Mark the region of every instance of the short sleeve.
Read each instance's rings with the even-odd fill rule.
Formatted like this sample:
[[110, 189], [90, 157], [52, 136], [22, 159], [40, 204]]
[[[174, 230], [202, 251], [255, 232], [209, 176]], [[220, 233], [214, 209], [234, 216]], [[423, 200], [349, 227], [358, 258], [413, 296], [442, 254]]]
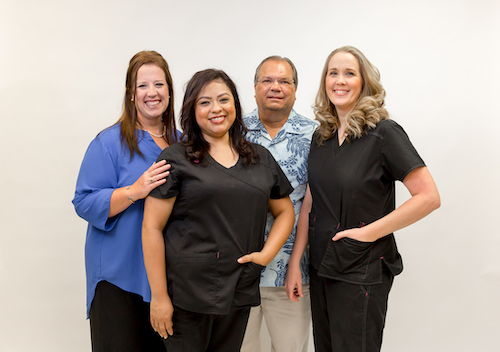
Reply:
[[283, 198], [289, 195], [293, 192], [293, 188], [290, 183], [288, 179], [269, 151], [263, 147], [267, 155], [269, 166], [273, 174], [274, 181], [275, 181], [273, 186], [271, 190], [270, 199], [278, 199]]
[[174, 197], [178, 195], [181, 186], [179, 177], [180, 169], [179, 158], [176, 156], [172, 147], [168, 147], [162, 151], [157, 160], [157, 162], [162, 160], [166, 160], [167, 164], [171, 164], [170, 172], [165, 183], [157, 187], [151, 191], [149, 195], [155, 198], [166, 199]]
[[412, 144], [402, 127], [392, 120], [383, 121], [383, 126], [380, 132], [383, 138], [381, 152], [381, 161], [382, 165], [388, 174], [392, 179], [402, 181], [408, 173], [418, 167], [425, 166], [425, 164]]

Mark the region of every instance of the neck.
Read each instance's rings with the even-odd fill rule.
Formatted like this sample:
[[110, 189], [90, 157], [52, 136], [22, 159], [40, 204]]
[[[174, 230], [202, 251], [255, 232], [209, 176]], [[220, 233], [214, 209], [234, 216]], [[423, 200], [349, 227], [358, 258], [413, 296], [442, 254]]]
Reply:
[[220, 150], [221, 149], [228, 148], [232, 148], [229, 136], [229, 133], [226, 133], [224, 136], [220, 137], [215, 137], [204, 135], [205, 140], [209, 143], [210, 147], [210, 151], [214, 149]]
[[162, 134], [164, 131], [164, 124], [161, 118], [160, 116], [160, 118], [152, 120], [150, 119], [138, 118], [138, 125], [143, 129], [156, 134]]
[[281, 129], [286, 122], [290, 114], [291, 110], [282, 112], [283, 111], [261, 111], [259, 108], [259, 118], [271, 137], [273, 139]]

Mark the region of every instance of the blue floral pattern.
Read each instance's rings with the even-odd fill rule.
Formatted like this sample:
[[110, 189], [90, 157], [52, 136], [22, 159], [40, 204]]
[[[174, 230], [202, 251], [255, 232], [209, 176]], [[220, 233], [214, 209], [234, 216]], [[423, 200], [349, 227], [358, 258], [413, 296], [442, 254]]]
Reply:
[[[244, 116], [244, 122], [249, 131], [246, 138], [251, 142], [262, 145], [269, 150], [280, 166], [294, 188], [293, 192], [290, 196], [295, 212], [295, 224], [291, 234], [272, 262], [262, 271], [260, 286], [283, 287], [288, 265], [288, 261], [291, 254], [296, 233], [296, 226], [303, 199], [305, 195], [308, 179], [307, 164], [312, 135], [318, 124], [292, 110], [287, 121], [275, 137], [271, 138], [259, 118], [258, 109]], [[307, 249], [301, 261], [301, 267], [303, 283], [309, 283], [309, 254]], [[268, 214], [265, 233], [266, 239], [273, 222], [272, 214]]]

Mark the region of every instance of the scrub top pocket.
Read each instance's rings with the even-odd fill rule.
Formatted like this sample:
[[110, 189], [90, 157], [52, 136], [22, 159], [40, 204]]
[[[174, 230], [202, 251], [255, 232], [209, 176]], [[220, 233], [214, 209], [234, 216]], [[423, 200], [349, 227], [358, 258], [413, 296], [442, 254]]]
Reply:
[[[167, 273], [167, 279], [169, 286], [174, 283], [169, 280], [183, 280], [182, 285], [174, 284], [172, 295], [173, 304], [182, 308], [197, 312], [203, 311], [209, 309], [213, 309], [213, 304], [218, 300], [217, 259], [215, 252], [197, 255], [185, 256], [178, 258], [175, 267], [177, 275], [170, 277]], [[197, 299], [201, 296], [205, 298], [202, 300]]]

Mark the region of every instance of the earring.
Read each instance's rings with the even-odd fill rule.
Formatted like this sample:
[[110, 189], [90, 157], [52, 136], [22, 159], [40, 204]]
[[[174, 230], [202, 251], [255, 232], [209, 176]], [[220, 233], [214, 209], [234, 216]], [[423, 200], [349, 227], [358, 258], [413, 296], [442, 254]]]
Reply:
[[134, 97], [133, 98], [132, 96], [131, 101], [134, 102]]

